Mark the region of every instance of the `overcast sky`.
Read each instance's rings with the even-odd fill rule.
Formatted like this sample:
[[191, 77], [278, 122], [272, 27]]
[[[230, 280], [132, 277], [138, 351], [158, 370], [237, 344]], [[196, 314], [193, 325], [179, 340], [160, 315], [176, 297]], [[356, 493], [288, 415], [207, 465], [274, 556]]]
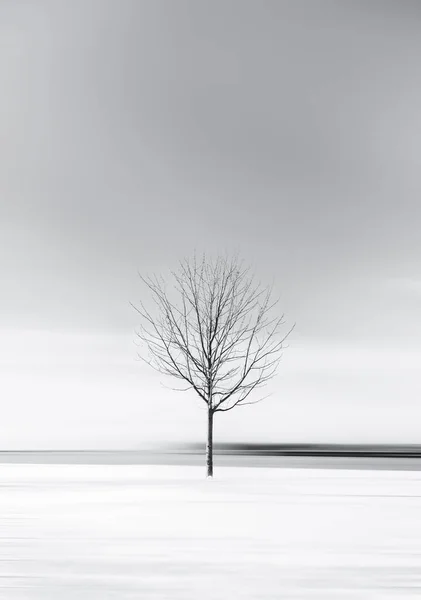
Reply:
[[141, 295], [137, 271], [165, 270], [193, 250], [238, 251], [262, 279], [274, 280], [289, 322], [298, 322], [271, 397], [265, 404], [236, 410], [216, 420], [216, 439], [285, 441], [420, 442], [421, 394], [421, 4], [415, 1], [268, 0], [0, 0], [0, 343], [1, 447], [137, 447], [149, 441], [202, 440], [205, 432], [205, 414], [193, 395], [180, 396], [160, 386], [160, 378], [134, 361], [133, 330], [138, 322], [128, 303]]

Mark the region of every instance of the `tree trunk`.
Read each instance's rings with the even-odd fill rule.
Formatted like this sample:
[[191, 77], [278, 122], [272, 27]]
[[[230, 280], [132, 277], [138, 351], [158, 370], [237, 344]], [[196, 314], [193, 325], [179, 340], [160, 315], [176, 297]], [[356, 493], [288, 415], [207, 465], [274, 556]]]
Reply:
[[207, 477], [213, 477], [213, 418], [214, 414], [212, 409], [208, 409], [208, 425], [207, 438], [206, 455]]

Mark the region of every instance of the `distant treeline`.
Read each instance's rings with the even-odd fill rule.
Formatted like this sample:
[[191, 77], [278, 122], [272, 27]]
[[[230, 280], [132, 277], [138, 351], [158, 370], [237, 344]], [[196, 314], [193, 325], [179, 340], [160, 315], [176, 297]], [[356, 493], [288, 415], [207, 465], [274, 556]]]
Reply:
[[[421, 458], [421, 445], [360, 445], [354, 444], [350, 445], [346, 444], [277, 444], [245, 443], [220, 443], [215, 445], [214, 452], [220, 455], [241, 455], [264, 456], [315, 456], [338, 457], [384, 457]], [[182, 451], [195, 454], [203, 452], [203, 444], [195, 443], [185, 445]]]

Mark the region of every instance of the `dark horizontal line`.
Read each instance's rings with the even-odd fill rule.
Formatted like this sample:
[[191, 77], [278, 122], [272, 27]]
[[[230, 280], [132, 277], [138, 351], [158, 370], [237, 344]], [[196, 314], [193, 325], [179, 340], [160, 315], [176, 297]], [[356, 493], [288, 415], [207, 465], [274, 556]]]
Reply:
[[[234, 443], [230, 444], [216, 444], [214, 450], [215, 454], [228, 455], [271, 456], [337, 457], [386, 458], [421, 458], [421, 446], [415, 445], [373, 445], [307, 444], [249, 444]], [[184, 450], [188, 452], [199, 453], [203, 452], [203, 445], [199, 444], [190, 444], [184, 446]]]
[[[286, 457], [361, 458], [410, 458], [417, 459], [421, 458], [421, 445], [375, 445], [337, 444], [297, 444], [221, 443], [214, 446], [214, 455], [237, 456]], [[200, 455], [204, 453], [204, 444], [188, 444], [151, 449], [117, 450], [55, 450], [51, 449], [43, 450], [0, 450], [0, 458], [31, 456], [61, 456], [65, 457], [76, 456], [106, 456], [113, 455], [117, 457], [159, 455]]]

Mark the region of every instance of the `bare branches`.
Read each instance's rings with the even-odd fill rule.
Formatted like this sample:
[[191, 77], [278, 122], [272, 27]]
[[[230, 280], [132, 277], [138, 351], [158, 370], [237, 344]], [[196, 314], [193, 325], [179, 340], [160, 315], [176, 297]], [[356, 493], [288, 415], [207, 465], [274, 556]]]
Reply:
[[154, 311], [147, 310], [143, 302], [134, 307], [141, 318], [141, 325], [136, 333], [140, 342], [139, 358], [161, 373], [183, 380], [187, 386], [182, 389], [193, 389], [213, 412], [225, 412], [237, 406], [242, 406], [259, 402], [250, 400], [252, 393], [263, 386], [275, 375], [282, 353], [283, 345], [292, 328], [285, 335], [281, 335], [284, 322], [283, 316], [276, 315], [278, 301], [273, 299], [272, 288], [266, 288], [255, 282], [249, 271], [237, 259], [219, 258], [210, 262], [204, 255], [200, 261], [195, 258], [181, 261], [178, 270], [172, 273], [172, 285], [169, 292], [163, 277], [140, 277], [153, 301]]

